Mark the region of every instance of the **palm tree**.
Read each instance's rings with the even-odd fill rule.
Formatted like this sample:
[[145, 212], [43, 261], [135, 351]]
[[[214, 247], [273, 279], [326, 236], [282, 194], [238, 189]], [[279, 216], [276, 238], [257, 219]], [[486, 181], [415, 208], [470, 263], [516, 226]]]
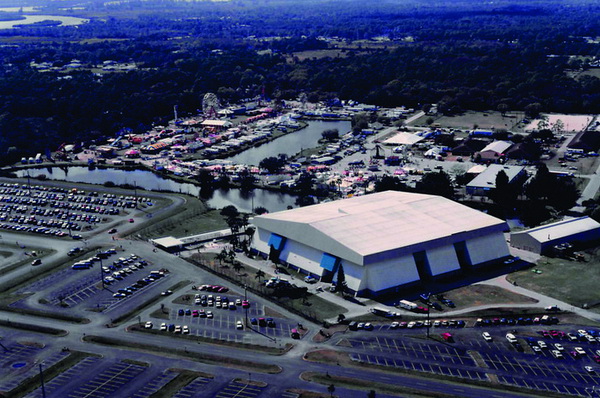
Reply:
[[256, 279], [259, 280], [263, 279], [266, 275], [265, 272], [260, 269], [256, 271], [255, 276]]
[[215, 258], [219, 261], [219, 265], [222, 265], [222, 261], [224, 261], [227, 257], [227, 253], [226, 249], [224, 249], [219, 253], [217, 254]]
[[243, 267], [239, 261], [234, 261], [232, 264], [233, 269], [237, 272], [244, 268]]

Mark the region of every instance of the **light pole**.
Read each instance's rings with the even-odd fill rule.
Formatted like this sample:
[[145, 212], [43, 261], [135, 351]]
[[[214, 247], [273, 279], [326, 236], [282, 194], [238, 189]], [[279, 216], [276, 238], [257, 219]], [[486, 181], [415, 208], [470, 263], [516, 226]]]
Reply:
[[[246, 305], [245, 310], [245, 324], [247, 328], [248, 326], [248, 305]], [[247, 301], [247, 286], [248, 285], [244, 284], [244, 300]]]
[[427, 296], [427, 321], [426, 336], [428, 340], [430, 336], [430, 330], [431, 324], [430, 319], [431, 305], [430, 307], [431, 301], [429, 300], [431, 296], [431, 293], [428, 293]]

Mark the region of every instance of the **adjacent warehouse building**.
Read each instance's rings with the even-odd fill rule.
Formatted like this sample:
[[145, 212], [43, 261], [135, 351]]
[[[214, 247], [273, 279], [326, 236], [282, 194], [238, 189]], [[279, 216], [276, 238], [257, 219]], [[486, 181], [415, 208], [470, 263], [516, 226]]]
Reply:
[[482, 172], [470, 182], [466, 185], [466, 193], [475, 196], [489, 196], [490, 192], [496, 188], [496, 179], [499, 172], [502, 171], [507, 175], [509, 184], [522, 184], [526, 178], [527, 174], [523, 166], [510, 166], [495, 164], [491, 164]]
[[572, 244], [587, 245], [595, 241], [600, 240], [600, 224], [588, 216], [584, 217], [568, 219], [527, 230], [511, 233], [510, 238], [510, 244], [514, 247], [540, 254], [550, 253], [554, 246], [567, 242]]
[[397, 292], [402, 288], [437, 278], [471, 271], [476, 268], [495, 264], [510, 254], [503, 233], [508, 227], [504, 221], [439, 196], [390, 191], [379, 193], [258, 216], [253, 219], [256, 230], [252, 244], [253, 250], [304, 272], [318, 277], [325, 282], [336, 281], [340, 266], [343, 270], [348, 288], [359, 295], [374, 296], [389, 292]]

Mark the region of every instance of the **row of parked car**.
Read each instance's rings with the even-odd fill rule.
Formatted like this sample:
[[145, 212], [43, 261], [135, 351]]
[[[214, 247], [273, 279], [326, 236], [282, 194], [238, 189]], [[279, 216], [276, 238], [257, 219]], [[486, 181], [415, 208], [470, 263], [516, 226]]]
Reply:
[[536, 324], [551, 325], [559, 323], [559, 319], [555, 316], [543, 315], [545, 316], [532, 318], [528, 317], [508, 318], [498, 318], [486, 319], [480, 318], [476, 320], [474, 326], [478, 327], [483, 326], [489, 326], [512, 325], [531, 325]]
[[249, 308], [250, 304], [248, 300], [243, 300], [239, 298], [235, 300], [229, 300], [229, 298], [225, 296], [215, 296], [211, 294], [196, 294], [194, 300], [194, 305], [200, 305], [204, 307], [213, 307], [234, 310], [239, 306], [243, 308]]
[[158, 280], [166, 275], [164, 271], [152, 271], [147, 276], [126, 287], [127, 288], [118, 289], [116, 293], [115, 292], [112, 297], [120, 299], [130, 296], [138, 290]]
[[600, 343], [600, 332], [593, 330], [585, 330], [581, 329], [576, 332], [566, 332], [555, 330], [541, 330], [537, 332], [546, 338], [561, 339], [570, 341], [575, 342], [577, 341], [591, 343], [593, 344]]

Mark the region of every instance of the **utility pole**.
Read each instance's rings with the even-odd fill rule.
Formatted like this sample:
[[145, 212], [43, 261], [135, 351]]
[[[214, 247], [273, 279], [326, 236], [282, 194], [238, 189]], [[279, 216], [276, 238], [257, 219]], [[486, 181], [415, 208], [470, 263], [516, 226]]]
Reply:
[[104, 291], [105, 287], [105, 284], [103, 274], [104, 271], [103, 270], [102, 258], [100, 258], [100, 268], [101, 278], [102, 288]]
[[45, 388], [44, 383], [43, 374], [42, 365], [40, 362], [39, 367], [40, 378], [42, 393], [42, 397], [45, 398], [46, 398]]
[[[245, 311], [245, 324], [247, 328], [248, 326], [248, 306], [246, 306]], [[247, 286], [248, 285], [244, 284], [244, 300], [247, 300]]]

